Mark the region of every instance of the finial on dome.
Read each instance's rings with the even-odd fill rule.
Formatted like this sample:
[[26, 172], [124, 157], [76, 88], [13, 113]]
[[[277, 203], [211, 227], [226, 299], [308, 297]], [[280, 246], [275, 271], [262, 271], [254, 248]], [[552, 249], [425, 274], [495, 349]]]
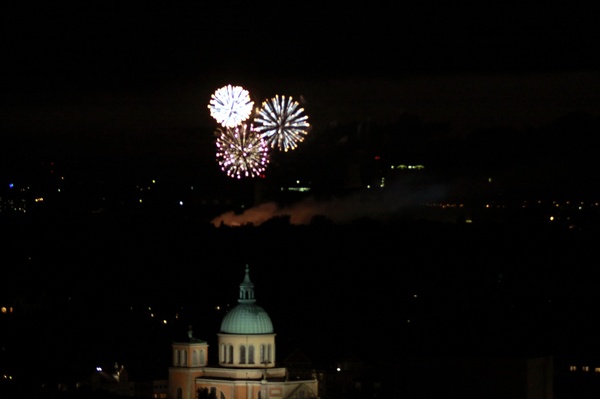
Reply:
[[249, 275], [249, 266], [250, 265], [246, 264], [245, 269], [245, 276], [243, 281], [240, 285], [240, 295], [238, 301], [240, 303], [255, 303], [254, 292], [254, 285], [251, 281]]

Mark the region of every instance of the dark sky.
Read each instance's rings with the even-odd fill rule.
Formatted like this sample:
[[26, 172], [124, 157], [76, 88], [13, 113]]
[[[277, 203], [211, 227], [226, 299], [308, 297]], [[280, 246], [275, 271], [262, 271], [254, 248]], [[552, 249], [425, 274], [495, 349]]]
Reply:
[[[273, 4], [195, 1], [183, 4], [139, 2], [82, 2], [78, 6], [49, 3], [3, 5], [0, 15], [0, 50], [3, 72], [0, 76], [0, 185], [24, 166], [59, 155], [64, 163], [70, 156], [86, 163], [130, 162], [129, 168], [142, 168], [186, 158], [198, 174], [204, 168], [217, 168], [210, 136], [201, 136], [214, 125], [207, 108], [211, 93], [227, 84], [244, 85], [258, 102], [280, 93], [303, 99], [315, 135], [325, 132], [330, 125], [373, 120], [392, 123], [401, 114], [416, 115], [426, 123], [449, 124], [451, 134], [467, 135], [472, 129], [501, 126], [518, 127], [539, 126], [576, 111], [600, 118], [600, 66], [596, 61], [600, 40], [600, 26], [596, 11], [562, 2], [539, 5], [457, 5], [450, 2], [355, 2], [310, 4], [302, 1]], [[413, 257], [427, 255], [416, 264], [447, 265], [446, 260], [479, 262], [457, 237], [448, 244], [446, 231], [436, 240], [446, 246], [433, 251], [408, 244]], [[524, 263], [542, 265], [545, 271], [572, 263], [573, 253], [592, 253], [591, 249], [579, 252], [557, 245], [560, 255], [534, 248]], [[396, 207], [400, 198], [407, 201], [442, 197], [447, 187], [432, 185], [423, 194], [390, 189]], [[522, 264], [498, 241], [490, 240], [495, 264], [516, 267]], [[349, 208], [361, 217], [348, 201], [335, 203], [333, 209], [317, 207], [320, 213], [330, 212], [336, 217]], [[268, 251], [250, 251], [258, 263], [281, 262]], [[308, 245], [297, 265], [312, 264], [318, 251]], [[375, 238], [363, 248], [371, 256], [379, 256]], [[395, 242], [383, 254], [396, 263], [397, 246]], [[361, 212], [385, 211], [380, 202], [362, 208]], [[94, 250], [107, 255], [101, 238], [94, 242]], [[298, 243], [286, 240], [281, 247], [296, 252]], [[330, 236], [313, 240], [317, 245], [330, 245]], [[597, 187], [595, 174], [585, 181], [586, 186]], [[359, 247], [338, 238], [342, 249]], [[364, 264], [349, 255], [346, 263]], [[525, 237], [516, 240], [525, 248], [529, 240]], [[373, 274], [372, 286], [378, 286], [375, 281], [384, 272]], [[191, 269], [197, 272], [197, 258], [194, 254]], [[222, 254], [232, 246], [224, 240]], [[164, 246], [169, 257], [178, 252]], [[66, 263], [61, 253], [55, 262]], [[80, 239], [90, 242], [86, 234], [79, 234]], [[244, 250], [231, 256], [246, 257]], [[401, 259], [413, 259], [408, 255], [400, 253]], [[62, 243], [51, 248], [62, 251]], [[124, 233], [121, 244], [130, 240]], [[547, 255], [539, 262], [539, 252]]]
[[284, 6], [225, 3], [221, 5], [105, 5], [6, 7], [2, 11], [0, 50], [3, 56], [0, 102], [0, 130], [5, 139], [0, 153], [5, 158], [35, 150], [64, 146], [74, 152], [149, 152], [151, 158], [157, 146], [170, 155], [182, 150], [191, 156], [202, 156], [202, 151], [194, 152], [196, 137], [184, 132], [213, 124], [207, 109], [210, 94], [226, 83], [247, 87], [256, 103], [279, 93], [302, 99], [315, 133], [331, 124], [372, 119], [387, 122], [404, 113], [417, 115], [426, 122], [450, 124], [452, 132], [463, 134], [474, 128], [494, 126], [536, 126], [572, 112], [585, 112], [597, 117], [600, 112], [600, 66], [595, 62], [600, 30], [592, 10], [559, 3], [543, 6], [464, 6], [423, 2], [416, 5], [387, 2], [330, 5], [298, 3]]

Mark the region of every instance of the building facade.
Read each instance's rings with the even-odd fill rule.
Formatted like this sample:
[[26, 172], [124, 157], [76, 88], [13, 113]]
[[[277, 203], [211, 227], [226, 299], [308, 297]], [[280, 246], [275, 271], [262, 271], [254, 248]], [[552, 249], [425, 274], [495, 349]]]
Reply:
[[218, 334], [218, 358], [215, 366], [209, 359], [208, 342], [193, 337], [191, 329], [185, 342], [173, 342], [172, 347], [172, 364], [169, 368], [168, 385], [168, 397], [172, 399], [310, 399], [318, 397], [318, 382], [316, 377], [303, 380], [295, 379], [290, 381], [288, 370], [284, 367], [279, 367], [276, 361], [276, 337], [270, 317], [264, 309], [256, 303], [254, 285], [250, 280], [248, 264], [246, 265], [245, 274], [239, 290], [238, 304], [227, 313], [223, 319]]

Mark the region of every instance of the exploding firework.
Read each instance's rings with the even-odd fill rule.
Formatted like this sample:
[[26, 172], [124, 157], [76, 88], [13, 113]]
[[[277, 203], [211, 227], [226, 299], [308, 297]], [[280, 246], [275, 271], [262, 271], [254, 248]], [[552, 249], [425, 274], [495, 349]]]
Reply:
[[265, 140], [258, 134], [253, 129], [252, 125], [242, 124], [235, 127], [218, 128], [216, 134], [218, 136], [216, 142], [217, 150], [216, 154], [217, 160], [222, 169], [228, 176], [240, 179], [243, 177], [257, 177], [265, 170], [269, 161], [268, 156], [268, 147]]
[[299, 142], [302, 142], [308, 132], [309, 123], [307, 122], [308, 118], [304, 113], [304, 109], [299, 107], [299, 103], [290, 97], [280, 96], [277, 95], [273, 98], [262, 103], [262, 107], [259, 112], [254, 121], [256, 125], [256, 130], [271, 148], [277, 148], [284, 151], [292, 150], [296, 148]]
[[220, 124], [224, 127], [234, 127], [245, 121], [250, 115], [252, 111], [254, 103], [250, 98], [248, 91], [239, 86], [235, 86], [227, 85], [216, 90], [212, 95], [208, 106], [211, 116]]

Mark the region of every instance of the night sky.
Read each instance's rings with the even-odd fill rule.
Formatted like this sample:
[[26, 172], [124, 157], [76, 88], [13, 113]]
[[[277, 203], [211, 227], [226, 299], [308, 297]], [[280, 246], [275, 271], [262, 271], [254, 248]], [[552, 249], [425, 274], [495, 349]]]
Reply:
[[[161, 178], [218, 179], [221, 172], [214, 157], [214, 124], [207, 108], [211, 93], [228, 83], [246, 88], [257, 105], [278, 93], [300, 99], [311, 124], [310, 140], [331, 152], [302, 150], [286, 158], [297, 170], [285, 169], [274, 161], [267, 171], [273, 175], [303, 175], [297, 171], [334, 170], [327, 162], [345, 137], [334, 140], [335, 128], [350, 136], [363, 125], [375, 126], [363, 138], [389, 130], [397, 136], [423, 133], [397, 121], [414, 116], [426, 128], [437, 126], [434, 136], [459, 140], [472, 135], [480, 143], [495, 137], [482, 159], [515, 159], [509, 150], [536, 154], [547, 153], [545, 163], [524, 174], [533, 175], [551, 165], [574, 165], [580, 151], [586, 152], [585, 168], [596, 160], [594, 138], [600, 111], [600, 75], [595, 59], [599, 29], [589, 9], [569, 5], [527, 6], [476, 6], [436, 4], [397, 4], [390, 2], [372, 5], [300, 5], [286, 10], [271, 6], [231, 4], [165, 6], [147, 5], [44, 7], [9, 6], [2, 14], [2, 40], [3, 66], [0, 117], [2, 139], [0, 169], [9, 180], [41, 162], [55, 162], [58, 169], [106, 176], [104, 180]], [[573, 140], [581, 146], [566, 158], [554, 150], [569, 134], [567, 128], [550, 138], [546, 129], [560, 119], [574, 115], [586, 124]], [[440, 167], [449, 169], [444, 157], [454, 157], [443, 140], [432, 141], [419, 150], [429, 158], [420, 156], [409, 146], [399, 162], [429, 163], [439, 159]], [[531, 179], [510, 173], [527, 185]]]
[[[239, 185], [222, 176], [214, 159], [214, 122], [207, 107], [212, 92], [229, 83], [247, 88], [256, 103], [280, 93], [301, 99], [312, 127], [304, 148], [269, 165], [271, 177], [312, 175], [316, 187], [338, 171], [332, 154], [356, 138], [356, 152], [419, 163], [425, 160], [440, 174], [414, 186], [389, 187], [379, 198], [352, 196], [315, 208], [333, 220], [347, 210], [359, 221], [343, 228], [327, 221], [294, 229], [283, 217], [256, 229], [216, 229], [211, 225], [141, 214], [100, 217], [67, 219], [55, 214], [34, 222], [12, 219], [2, 226], [9, 234], [9, 263], [18, 266], [0, 299], [16, 295], [41, 313], [48, 359], [56, 354], [51, 343], [97, 334], [101, 343], [90, 356], [123, 356], [133, 364], [148, 364], [147, 354], [137, 347], [125, 355], [123, 342], [139, 341], [148, 346], [165, 344], [163, 359], [168, 359], [170, 332], [156, 331], [153, 324], [135, 324], [138, 318], [120, 314], [123, 304], [160, 304], [165, 314], [181, 302], [191, 307], [185, 313], [204, 340], [216, 338], [215, 319], [203, 326], [200, 318], [216, 303], [235, 301], [245, 263], [250, 263], [258, 297], [281, 330], [281, 347], [311, 346], [313, 336], [321, 337], [310, 353], [319, 356], [331, 348], [331, 331], [349, 331], [343, 343], [350, 346], [375, 331], [387, 330], [390, 316], [422, 321], [413, 331], [405, 324], [382, 339], [376, 350], [407, 349], [394, 334], [405, 334], [424, 344], [436, 341], [435, 349], [471, 342], [473, 351], [490, 346], [497, 350], [523, 348], [537, 354], [590, 328], [585, 313], [595, 307], [596, 273], [583, 266], [595, 254], [596, 226], [576, 219], [549, 230], [528, 224], [546, 211], [541, 209], [519, 227], [448, 225], [431, 222], [379, 226], [362, 217], [422, 201], [435, 201], [474, 191], [473, 184], [453, 175], [468, 169], [484, 182], [489, 174], [518, 185], [518, 199], [544, 193], [600, 199], [596, 139], [600, 125], [600, 65], [595, 62], [600, 36], [597, 14], [568, 4], [512, 7], [388, 2], [312, 6], [301, 2], [272, 6], [225, 3], [221, 5], [105, 5], [4, 7], [0, 16], [0, 50], [3, 60], [0, 88], [0, 183], [29, 178], [26, 172], [53, 160], [59, 173], [135, 180], [153, 173], [216, 183], [203, 175], [219, 175], [218, 185]], [[56, 323], [45, 309], [35, 308], [48, 299], [66, 305], [59, 321], [69, 324], [88, 309], [93, 316], [78, 330], [49, 329]], [[386, 148], [381, 132], [401, 132], [408, 127], [412, 135], [396, 137], [398, 147]], [[179, 275], [202, 283], [187, 292], [176, 285]], [[101, 318], [111, 316], [125, 326], [122, 338]], [[578, 326], [581, 330], [557, 329], [557, 336], [538, 337], [563, 322]], [[93, 361], [70, 347], [69, 353], [87, 366]], [[159, 270], [178, 270], [179, 274], [156, 274], [148, 268], [158, 263]], [[22, 321], [20, 326], [37, 332], [36, 320]], [[461, 165], [470, 148], [487, 150], [469, 156], [467, 166]], [[11, 330], [0, 338], [23, 338]], [[307, 333], [301, 320], [314, 320]], [[423, 295], [423, 302], [411, 303], [414, 294]], [[78, 364], [71, 364], [68, 372], [80, 373]], [[68, 355], [54, 362], [67, 367]]]
[[528, 6], [459, 6], [433, 3], [398, 5], [391, 1], [370, 5], [303, 5], [283, 9], [269, 6], [232, 4], [165, 6], [147, 5], [36, 7], [8, 6], [2, 13], [2, 40], [3, 66], [0, 117], [5, 144], [2, 148], [3, 158], [14, 152], [52, 146], [63, 140], [73, 153], [92, 151], [155, 155], [158, 146], [189, 147], [187, 156], [200, 158], [202, 138], [183, 137], [175, 131], [214, 126], [206, 107], [212, 92], [228, 83], [248, 88], [256, 104], [278, 93], [302, 99], [315, 131], [322, 131], [333, 123], [376, 121], [389, 124], [403, 114], [416, 115], [427, 123], [447, 124], [453, 134], [465, 135], [478, 128], [539, 126], [576, 111], [598, 117], [600, 78], [595, 58], [599, 29], [589, 9], [566, 5]]

